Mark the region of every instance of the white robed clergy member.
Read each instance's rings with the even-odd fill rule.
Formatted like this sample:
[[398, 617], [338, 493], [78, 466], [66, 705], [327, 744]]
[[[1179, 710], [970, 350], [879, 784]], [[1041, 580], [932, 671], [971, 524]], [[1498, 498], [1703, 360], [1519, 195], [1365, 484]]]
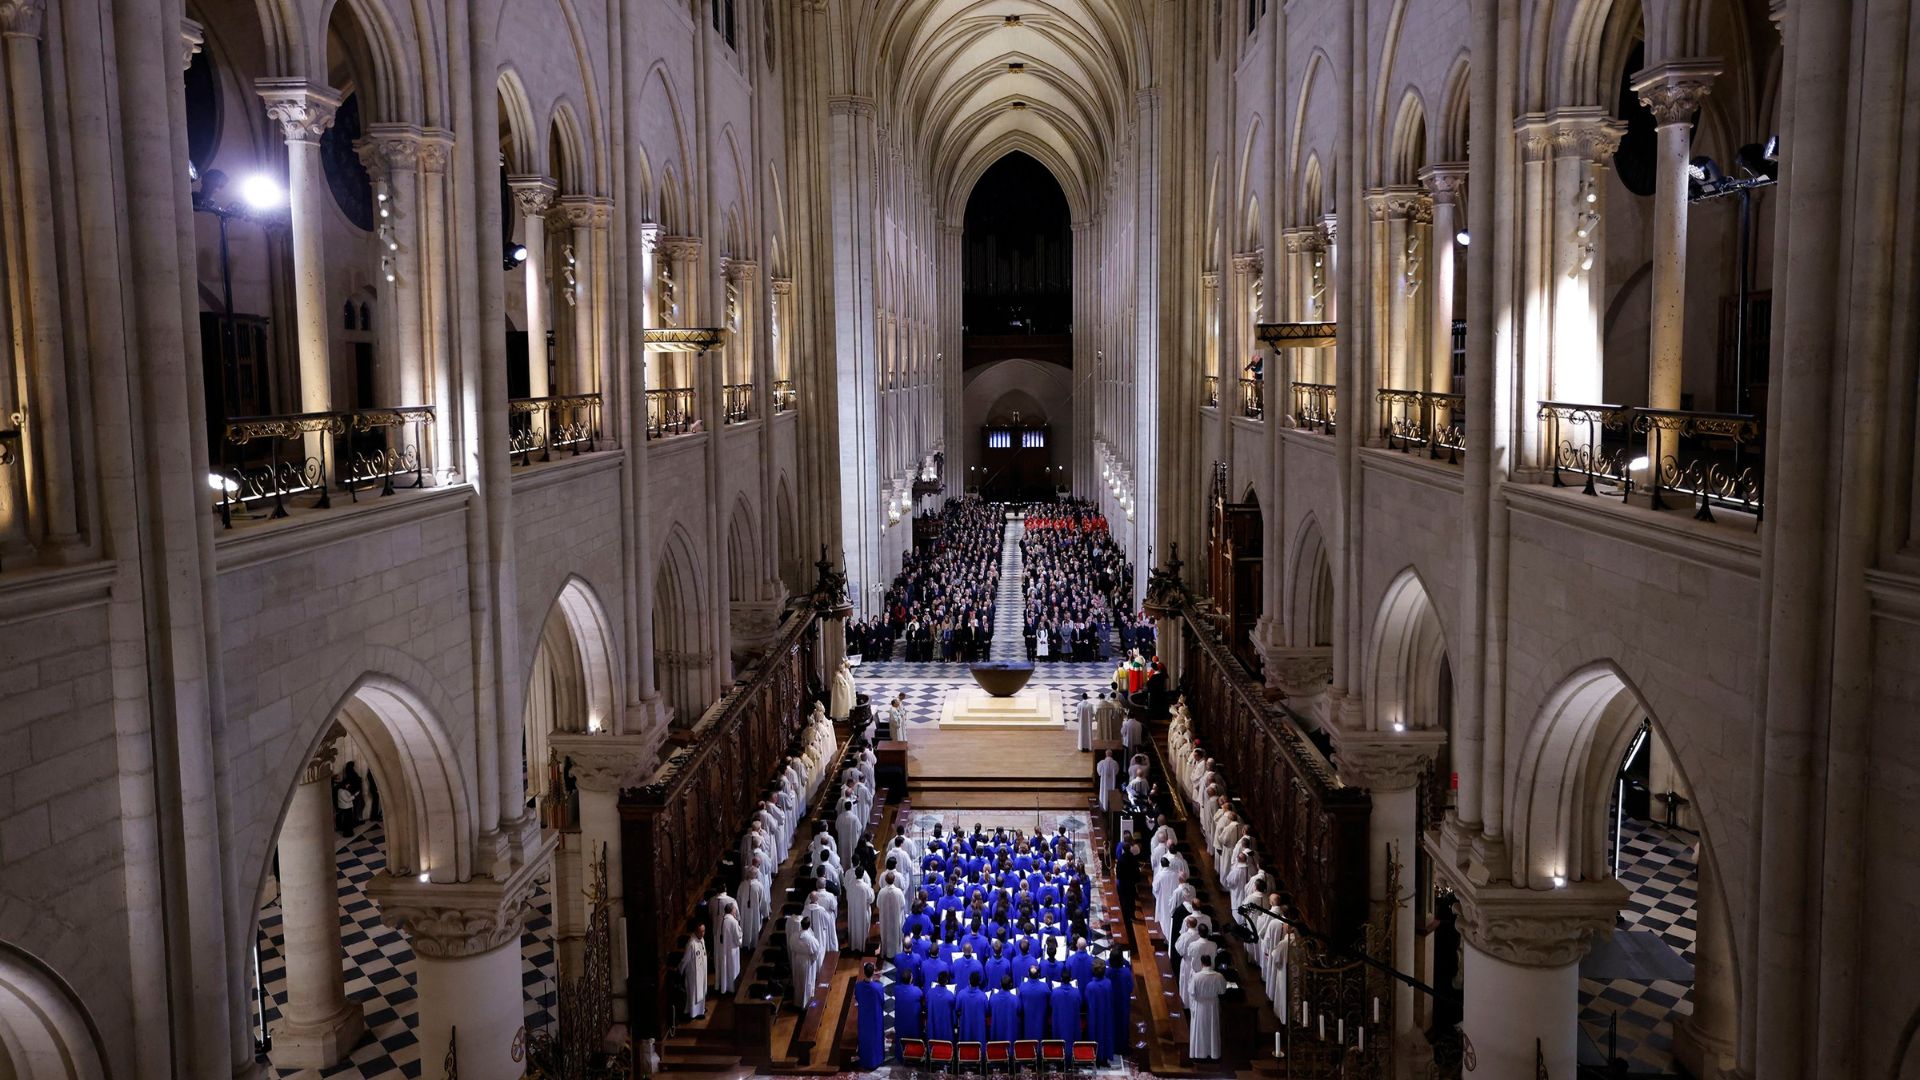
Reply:
[[1194, 1004], [1192, 988], [1197, 975], [1203, 970], [1202, 964], [1210, 966], [1217, 962], [1218, 946], [1211, 938], [1198, 934], [1189, 945], [1184, 955], [1184, 962], [1181, 968], [1183, 999], [1190, 1009]]
[[1087, 692], [1083, 691], [1076, 710], [1077, 728], [1077, 750], [1084, 752], [1091, 751], [1093, 747], [1094, 727], [1096, 719], [1096, 707]]
[[864, 871], [858, 871], [845, 885], [848, 948], [857, 954], [864, 954], [867, 950], [872, 913], [873, 888]]
[[756, 856], [741, 884], [740, 911], [745, 941], [757, 941], [769, 909], [770, 895], [766, 878], [762, 872], [764, 868], [759, 856]]
[[901, 951], [904, 920], [906, 912], [906, 896], [899, 879], [894, 872], [890, 871], [883, 876], [883, 883], [877, 894], [876, 905], [881, 956], [889, 960]]
[[741, 965], [741, 948], [744, 938], [742, 925], [730, 900], [720, 918], [717, 948], [717, 984], [719, 992], [724, 995], [733, 993], [737, 983]]
[[864, 822], [859, 813], [857, 801], [851, 797], [842, 800], [836, 822], [838, 850], [853, 852], [859, 840]]
[[1200, 959], [1201, 968], [1194, 975], [1188, 990], [1190, 1026], [1189, 1056], [1197, 1060], [1218, 1058], [1221, 1053], [1219, 1001], [1226, 988], [1226, 981], [1223, 975], [1214, 968], [1214, 956], [1204, 954]]
[[1120, 768], [1119, 763], [1110, 749], [1097, 764], [1096, 770], [1099, 777], [1099, 798], [1102, 811], [1110, 813], [1120, 809], [1117, 794], [1117, 784]]
[[814, 935], [821, 945], [823, 957], [838, 954], [839, 944], [837, 922], [838, 900], [833, 893], [823, 885], [809, 895], [806, 910], [806, 915], [813, 928]]
[[1188, 882], [1186, 875], [1182, 873], [1179, 885], [1170, 892], [1167, 899], [1167, 917], [1161, 922], [1163, 937], [1168, 935], [1170, 924], [1182, 907], [1190, 908], [1197, 902], [1197, 892], [1195, 887]]
[[[1274, 1006], [1276, 1015], [1285, 1015], [1287, 1007], [1287, 967], [1292, 936], [1290, 929], [1280, 919], [1270, 917], [1262, 932], [1264, 988]], [[1280, 900], [1279, 894], [1270, 894], [1267, 898], [1268, 909], [1278, 911]]]
[[787, 946], [792, 966], [794, 1003], [804, 1011], [812, 997], [814, 985], [825, 953], [809, 928], [806, 919], [790, 915], [787, 919]]
[[1130, 753], [1135, 747], [1143, 745], [1145, 741], [1143, 724], [1137, 717], [1130, 715], [1120, 725], [1120, 739], [1125, 749]]
[[687, 1015], [691, 1019], [703, 1018], [705, 1011], [704, 1003], [707, 987], [707, 953], [704, 940], [705, 926], [701, 924], [696, 926], [684, 949], [680, 966], [686, 998]]
[[1159, 860], [1151, 882], [1151, 891], [1155, 901], [1155, 924], [1163, 928], [1167, 925], [1168, 899], [1173, 891], [1180, 883], [1179, 872], [1173, 869], [1167, 855], [1163, 855]]
[[832, 683], [829, 709], [831, 717], [836, 721], [847, 719], [856, 701], [855, 683], [850, 664], [843, 660], [835, 673]]
[[1118, 737], [1121, 730], [1123, 709], [1116, 696], [1110, 697], [1103, 693], [1100, 701], [1096, 707], [1096, 729], [1097, 737], [1106, 741], [1111, 741]]

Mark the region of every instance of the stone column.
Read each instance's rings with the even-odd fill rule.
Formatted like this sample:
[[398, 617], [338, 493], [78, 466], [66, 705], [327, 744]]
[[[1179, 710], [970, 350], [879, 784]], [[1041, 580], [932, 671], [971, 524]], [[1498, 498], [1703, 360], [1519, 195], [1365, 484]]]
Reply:
[[1737, 977], [1732, 961], [1733, 947], [1727, 907], [1713, 859], [1703, 842], [1699, 850], [1697, 884], [1697, 930], [1695, 950], [1695, 976], [1692, 988], [1692, 1014], [1674, 1019], [1673, 1054], [1697, 1080], [1718, 1080], [1736, 1075], [1736, 1040], [1739, 1028]]
[[1563, 888], [1536, 891], [1503, 884], [1474, 885], [1462, 870], [1453, 850], [1434, 850], [1436, 868], [1460, 901], [1459, 927], [1465, 942], [1463, 976], [1465, 1002], [1462, 1028], [1477, 1057], [1476, 1080], [1535, 1080], [1537, 1076], [1574, 1077], [1578, 1039], [1578, 964], [1597, 935], [1609, 933], [1629, 892], [1616, 881], [1574, 882]]
[[550, 292], [547, 279], [545, 217], [557, 191], [557, 184], [546, 176], [509, 176], [509, 186], [523, 221], [523, 242], [528, 256], [522, 264], [526, 294], [526, 329], [528, 340], [529, 396], [535, 398], [547, 397], [552, 393], [546, 339], [549, 323]]
[[[1203, 347], [1206, 351], [1202, 364], [1203, 375], [1215, 377], [1218, 399], [1215, 404], [1225, 410], [1233, 394], [1232, 378], [1221, 358], [1223, 333], [1220, 303], [1220, 272], [1211, 270], [1202, 272], [1200, 279], [1202, 293], [1201, 310], [1204, 328]], [[1207, 401], [1203, 389], [1201, 399], [1204, 406]]]
[[[1330, 724], [1328, 712], [1328, 693], [1332, 671], [1332, 654], [1329, 646], [1297, 648], [1279, 647], [1268, 650], [1264, 655], [1268, 686], [1278, 690], [1288, 705], [1324, 727]], [[1292, 633], [1304, 633], [1304, 628], [1293, 628]]]
[[1466, 163], [1448, 163], [1426, 167], [1419, 173], [1432, 204], [1431, 239], [1428, 252], [1427, 311], [1429, 320], [1428, 369], [1424, 389], [1444, 393], [1452, 392], [1452, 329], [1456, 282], [1456, 237], [1465, 220], [1458, 213], [1461, 194], [1465, 187], [1467, 168]]
[[1681, 403], [1685, 320], [1685, 276], [1691, 124], [1721, 67], [1716, 60], [1675, 61], [1638, 72], [1631, 84], [1643, 104], [1651, 110], [1658, 126], [1657, 174], [1653, 218], [1653, 242], [1647, 406], [1654, 408], [1677, 409]]
[[449, 482], [459, 469], [460, 393], [454, 379], [452, 314], [449, 300], [453, 246], [448, 235], [446, 170], [452, 147], [452, 135], [444, 130], [424, 130], [419, 146], [420, 229], [416, 231], [422, 254], [415, 261], [420, 276], [417, 285], [422, 294], [424, 366], [430, 377], [424, 400], [436, 406], [436, 422], [427, 429], [433, 450], [430, 460], [435, 474]]
[[[556, 733], [549, 742], [557, 754], [572, 763], [572, 773], [579, 789], [583, 886], [591, 886], [593, 867], [604, 847], [606, 853], [609, 914], [615, 944], [626, 939], [623, 894], [621, 828], [618, 806], [620, 790], [642, 784], [655, 766], [661, 739], [657, 736], [626, 736]], [[613, 955], [613, 1018], [616, 1023], [625, 1023], [628, 1016], [626, 949], [615, 947]]]
[[268, 117], [281, 125], [288, 152], [287, 196], [291, 234], [301, 412], [324, 412], [333, 408], [329, 335], [330, 307], [326, 291], [326, 271], [323, 232], [328, 195], [320, 155], [320, 139], [333, 120], [341, 98], [329, 88], [298, 77], [259, 79], [254, 86], [266, 105]]
[[521, 1080], [525, 1067], [513, 1059], [513, 1042], [524, 1021], [524, 996], [520, 942], [528, 908], [539, 878], [545, 873], [554, 839], [544, 835], [540, 844], [528, 847], [526, 860], [508, 868], [502, 879], [476, 877], [466, 882], [429, 884], [382, 874], [368, 888], [380, 908], [383, 923], [406, 933], [415, 955], [418, 1020], [416, 1027], [425, 1075], [438, 1076], [451, 1046], [456, 1049], [460, 1080]]
[[1625, 124], [1593, 107], [1557, 110], [1550, 118], [1551, 164], [1551, 264], [1554, 295], [1552, 314], [1553, 345], [1544, 395], [1560, 401], [1597, 402], [1603, 401], [1603, 335], [1605, 256], [1603, 241], [1607, 166], [1625, 132]]
[[571, 290], [571, 350], [565, 364], [566, 377], [561, 390], [568, 395], [590, 394], [601, 390], [598, 331], [599, 300], [593, 268], [597, 246], [594, 224], [600, 200], [584, 195], [569, 195], [559, 199], [557, 208], [559, 232], [574, 253], [571, 267], [562, 266], [562, 273], [571, 268], [573, 281], [562, 286]]
[[29, 509], [37, 509], [34, 542], [44, 542], [56, 556], [79, 545], [73, 423], [67, 380], [68, 359], [61, 317], [59, 265], [40, 53], [45, 0], [26, 0], [0, 5], [0, 31], [5, 41], [8, 104], [19, 205], [8, 210], [8, 226], [16, 232], [8, 269], [14, 277], [14, 339], [21, 348], [26, 369], [24, 437], [29, 465]]
[[[420, 129], [404, 124], [374, 124], [355, 147], [376, 183], [376, 227], [389, 246], [380, 256], [393, 279], [377, 285], [392, 323], [382, 328], [383, 355], [379, 356], [376, 404], [383, 407], [425, 405], [427, 380], [423, 362], [424, 291], [418, 166], [422, 137]], [[395, 436], [402, 439], [412, 433], [406, 432]]]
[[277, 841], [288, 999], [271, 1031], [273, 1065], [278, 1068], [325, 1068], [347, 1057], [365, 1029], [362, 1005], [345, 997], [331, 781], [335, 747], [330, 743], [309, 763], [294, 794]]
[[[1369, 789], [1373, 803], [1369, 821], [1369, 899], [1377, 912], [1382, 904], [1394, 905], [1392, 965], [1407, 974], [1415, 970], [1415, 930], [1411, 897], [1416, 887], [1415, 854], [1419, 841], [1419, 782], [1445, 743], [1446, 735], [1438, 730], [1382, 732], [1334, 727], [1335, 766], [1342, 783]], [[1412, 987], [1395, 982], [1393, 1015], [1396, 1044], [1408, 1051], [1421, 1045]], [[1387, 886], [1390, 859], [1399, 863], [1398, 888], [1390, 895]]]

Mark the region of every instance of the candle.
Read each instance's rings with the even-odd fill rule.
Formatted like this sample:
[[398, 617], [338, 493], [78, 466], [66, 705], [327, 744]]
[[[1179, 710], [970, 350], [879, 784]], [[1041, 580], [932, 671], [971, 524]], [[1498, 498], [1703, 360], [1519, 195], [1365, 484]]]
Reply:
[[1372, 1021], [1377, 1025], [1380, 1021], [1380, 997], [1374, 996], [1372, 1000]]
[[1344, 1017], [1337, 1020], [1336, 1030], [1337, 1036], [1336, 1042], [1344, 1046]]
[[1309, 1025], [1309, 1006], [1304, 1000], [1300, 1007], [1301, 1018], [1300, 1022], [1303, 1027]]
[[1365, 1029], [1363, 1025], [1357, 1028], [1357, 1049], [1363, 1053], [1365, 1050]]
[[1325, 1013], [1320, 1013], [1317, 1018], [1318, 1038], [1324, 1041], [1325, 1033]]
[[1283, 1056], [1282, 1045], [1282, 1038], [1280, 1030], [1275, 1032], [1274, 1055], [1277, 1059]]

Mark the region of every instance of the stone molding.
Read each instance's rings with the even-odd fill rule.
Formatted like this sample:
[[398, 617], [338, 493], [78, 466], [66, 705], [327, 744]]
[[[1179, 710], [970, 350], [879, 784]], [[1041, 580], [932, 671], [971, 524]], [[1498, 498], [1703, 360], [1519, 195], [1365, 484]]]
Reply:
[[758, 273], [758, 265], [754, 260], [729, 258], [723, 261], [722, 271], [724, 279], [731, 282], [742, 282], [755, 280]]
[[1201, 275], [1201, 282], [1203, 289], [1211, 291], [1219, 289], [1220, 279], [1220, 275], [1218, 271], [1203, 271]]
[[1334, 744], [1334, 763], [1341, 781], [1347, 785], [1381, 791], [1401, 791], [1414, 788], [1447, 742], [1445, 732], [1427, 729], [1397, 732], [1336, 728], [1331, 731]]
[[563, 226], [565, 230], [594, 225], [602, 210], [602, 200], [590, 195], [575, 194], [558, 197], [549, 213], [550, 222]]
[[555, 732], [549, 739], [549, 746], [555, 752], [572, 763], [572, 774], [581, 790], [616, 793], [625, 788], [641, 786], [657, 767], [658, 740], [649, 736]]
[[1719, 61], [1710, 59], [1671, 62], [1642, 70], [1634, 75], [1630, 84], [1642, 103], [1652, 112], [1658, 126], [1690, 123], [1705, 97], [1710, 93], [1714, 79], [1722, 72]]
[[1455, 203], [1466, 187], [1469, 167], [1464, 163], [1442, 163], [1423, 167], [1418, 175], [1430, 199], [1436, 204]]
[[829, 115], [851, 115], [871, 118], [875, 116], [877, 111], [875, 101], [870, 97], [855, 95], [835, 95], [828, 98]]
[[1283, 697], [1291, 700], [1315, 697], [1328, 691], [1332, 672], [1332, 647], [1290, 648], [1278, 646], [1262, 650], [1268, 684], [1279, 689]]
[[1552, 129], [1544, 114], [1530, 113], [1518, 117], [1514, 124], [1515, 139], [1523, 161], [1530, 162], [1544, 161], [1552, 149]]
[[183, 71], [191, 67], [193, 57], [203, 50], [205, 41], [204, 25], [194, 19], [183, 17], [181, 21], [181, 45], [182, 49], [181, 62]]
[[1611, 878], [1604, 882], [1577, 882], [1561, 889], [1533, 890], [1498, 884], [1455, 890], [1460, 903], [1459, 927], [1467, 942], [1482, 953], [1503, 961], [1527, 967], [1560, 967], [1575, 963], [1588, 953], [1596, 937], [1610, 932], [1630, 892]]
[[794, 283], [792, 277], [774, 276], [770, 278], [770, 288], [772, 293], [776, 295], [791, 295], [794, 291]]
[[1231, 263], [1234, 272], [1245, 275], [1259, 275], [1263, 273], [1264, 267], [1264, 252], [1257, 250], [1248, 252], [1244, 252], [1233, 255]]
[[431, 959], [460, 959], [478, 956], [518, 942], [538, 880], [545, 874], [558, 834], [543, 834], [503, 879], [477, 877], [461, 883], [421, 883], [412, 878], [379, 874], [366, 890], [379, 906], [383, 923], [405, 932], [414, 951]]
[[558, 191], [557, 182], [550, 178], [538, 175], [517, 175], [508, 177], [508, 185], [514, 199], [517, 211], [524, 217], [542, 217], [553, 203]]
[[0, 35], [9, 38], [19, 37], [37, 40], [42, 37], [45, 12], [45, 0], [6, 0], [0, 3]]
[[673, 667], [690, 668], [708, 666], [712, 661], [712, 654], [707, 652], [665, 650], [655, 649], [655, 658], [657, 663]]
[[404, 124], [375, 124], [369, 126], [366, 136], [355, 142], [354, 149], [371, 176], [377, 181], [387, 179], [394, 171], [413, 171], [418, 167], [422, 145], [422, 134], [420, 128]]
[[704, 243], [699, 237], [660, 235], [654, 241], [654, 249], [657, 255], [678, 262], [692, 262], [700, 257]]
[[255, 81], [255, 89], [265, 104], [269, 118], [279, 123], [287, 143], [316, 143], [331, 125], [342, 99], [331, 89], [298, 77], [290, 78], [263, 78]]
[[443, 173], [446, 168], [454, 141], [451, 133], [441, 129], [423, 129], [418, 150], [419, 163], [422, 171], [430, 173]]

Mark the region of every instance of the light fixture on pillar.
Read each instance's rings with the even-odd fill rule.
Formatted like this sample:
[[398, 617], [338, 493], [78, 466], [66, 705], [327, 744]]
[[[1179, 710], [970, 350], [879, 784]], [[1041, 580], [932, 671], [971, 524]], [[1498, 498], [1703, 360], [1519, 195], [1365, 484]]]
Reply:
[[1597, 248], [1596, 236], [1602, 217], [1598, 205], [1599, 192], [1595, 179], [1590, 174], [1581, 187], [1580, 208], [1576, 214], [1578, 222], [1575, 232], [1575, 244], [1580, 253], [1577, 271], [1570, 271], [1570, 274], [1591, 271]]
[[396, 282], [397, 276], [394, 256], [399, 246], [395, 238], [391, 220], [391, 199], [386, 180], [378, 180], [375, 185], [375, 193], [378, 209], [376, 234], [381, 250], [380, 262], [383, 279], [390, 284]]
[[1455, 240], [1459, 245], [1464, 247], [1470, 245], [1471, 241], [1469, 229], [1463, 228], [1456, 233]]
[[527, 260], [529, 253], [524, 244], [514, 243], [506, 248], [504, 258], [504, 269], [511, 271]]
[[577, 260], [574, 247], [570, 244], [563, 245], [563, 276], [564, 284], [563, 295], [566, 303], [571, 307], [577, 304], [578, 283], [576, 271]]

